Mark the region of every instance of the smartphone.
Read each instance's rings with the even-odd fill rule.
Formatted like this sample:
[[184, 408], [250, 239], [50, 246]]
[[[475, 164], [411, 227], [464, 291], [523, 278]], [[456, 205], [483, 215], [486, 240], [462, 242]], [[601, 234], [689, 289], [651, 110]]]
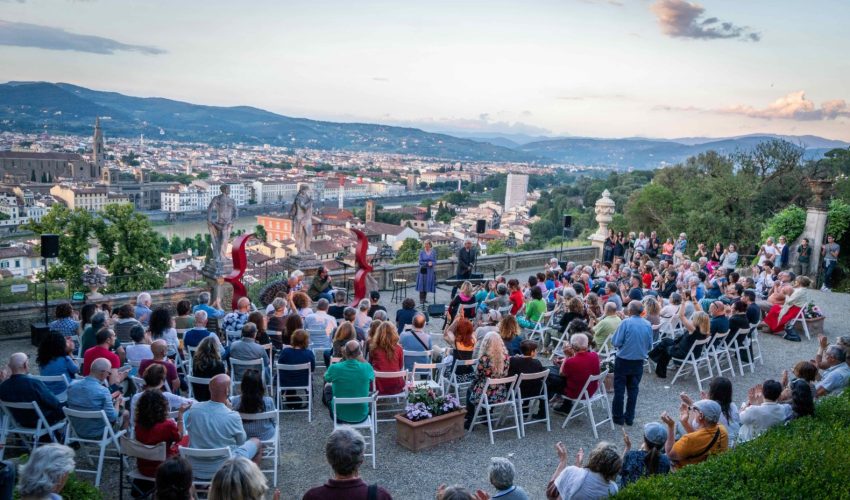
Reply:
[[128, 372], [132, 370], [132, 366], [130, 365], [126, 365], [122, 366], [117, 370], [119, 373]]

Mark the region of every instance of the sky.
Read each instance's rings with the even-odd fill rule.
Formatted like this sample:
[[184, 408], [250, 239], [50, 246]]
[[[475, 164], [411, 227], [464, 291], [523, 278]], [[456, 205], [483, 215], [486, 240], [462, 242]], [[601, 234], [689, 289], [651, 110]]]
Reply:
[[588, 0], [464, 1], [280, 0], [276, 1], [170, 0], [0, 0], [0, 80], [64, 82], [137, 96], [158, 96], [210, 105], [251, 105], [286, 115], [326, 120], [382, 123], [469, 134], [522, 134], [538, 136], [642, 137], [721, 137], [754, 133], [809, 134], [850, 141], [850, 37], [846, 34], [850, 2], [839, 0], [701, 0]]

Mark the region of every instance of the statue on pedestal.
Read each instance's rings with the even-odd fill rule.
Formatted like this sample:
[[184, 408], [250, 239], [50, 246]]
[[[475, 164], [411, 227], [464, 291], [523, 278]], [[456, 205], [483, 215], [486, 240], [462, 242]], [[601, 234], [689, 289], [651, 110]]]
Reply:
[[215, 271], [219, 274], [223, 274], [227, 257], [227, 241], [232, 231], [234, 219], [238, 216], [238, 211], [234, 200], [228, 196], [230, 189], [228, 185], [222, 185], [220, 189], [221, 193], [213, 198], [208, 206], [207, 215], [207, 222], [212, 242], [212, 256], [213, 262], [207, 265], [214, 264]]
[[296, 244], [296, 249], [299, 254], [310, 254], [310, 244], [313, 235], [312, 224], [312, 207], [313, 201], [310, 195], [310, 189], [309, 185], [303, 184], [295, 198], [290, 209], [289, 213], [292, 223], [293, 238]]

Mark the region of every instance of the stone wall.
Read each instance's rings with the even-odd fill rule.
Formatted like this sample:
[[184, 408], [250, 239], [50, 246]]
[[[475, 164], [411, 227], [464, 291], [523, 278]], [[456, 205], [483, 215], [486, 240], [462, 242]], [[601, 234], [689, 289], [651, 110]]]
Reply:
[[[520, 270], [542, 270], [551, 258], [560, 256], [561, 260], [572, 261], [579, 263], [589, 263], [598, 256], [598, 249], [591, 246], [564, 249], [562, 253], [557, 250], [542, 250], [484, 256], [479, 257], [477, 269], [488, 278], [501, 274], [510, 274]], [[43, 302], [27, 302], [16, 304], [10, 304], [0, 307], [0, 338], [8, 336], [28, 335], [30, 331], [30, 324], [44, 322]], [[393, 279], [400, 278], [406, 279], [409, 286], [414, 286], [419, 269], [417, 262], [412, 264], [387, 265], [375, 269], [372, 274], [382, 289], [387, 290], [392, 288]], [[179, 300], [188, 299], [195, 305], [198, 294], [206, 289], [203, 287], [167, 289], [151, 292], [154, 307], [164, 305], [172, 309]], [[456, 258], [438, 261], [436, 268], [438, 282], [455, 276]], [[101, 302], [108, 302], [115, 308], [127, 303], [134, 304], [137, 293], [123, 293], [105, 296]], [[222, 304], [229, 305], [233, 289], [227, 284], [223, 290]], [[56, 306], [61, 300], [48, 301], [48, 314], [51, 321]], [[331, 273], [338, 284], [342, 285], [343, 271], [339, 270]], [[344, 277], [353, 281], [354, 270], [350, 268]], [[83, 303], [75, 303], [74, 308], [79, 310]]]

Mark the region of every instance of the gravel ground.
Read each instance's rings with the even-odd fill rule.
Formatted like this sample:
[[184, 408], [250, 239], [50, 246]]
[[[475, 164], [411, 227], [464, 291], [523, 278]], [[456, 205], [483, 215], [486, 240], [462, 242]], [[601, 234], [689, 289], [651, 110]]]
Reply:
[[[435, 489], [441, 483], [465, 485], [473, 489], [479, 488], [493, 492], [485, 476], [490, 457], [509, 456], [517, 468], [516, 483], [526, 489], [532, 498], [543, 498], [546, 484], [557, 463], [554, 445], [558, 440], [564, 442], [571, 456], [582, 447], [587, 452], [600, 441], [608, 440], [622, 447], [621, 428], [612, 429], [607, 425], [599, 427], [599, 439], [594, 438], [586, 416], [572, 421], [566, 429], [560, 428], [564, 417], [553, 414], [552, 431], [548, 433], [543, 425], [529, 427], [525, 438], [518, 440], [513, 432], [496, 433], [494, 445], [490, 445], [486, 429], [477, 427], [473, 434], [459, 441], [415, 454], [395, 444], [394, 423], [381, 423], [377, 440], [377, 469], [365, 464], [360, 473], [368, 483], [377, 482], [398, 499], [433, 499]], [[281, 453], [278, 485], [283, 499], [300, 498], [306, 490], [325, 481], [330, 472], [323, 455], [323, 443], [333, 426], [325, 408], [319, 403], [314, 409], [313, 422], [308, 424], [304, 414], [287, 414], [281, 420]], [[756, 373], [733, 377], [736, 402], [745, 401], [747, 388], [768, 378], [779, 378], [783, 369], [790, 368], [797, 361], [813, 357], [816, 351], [815, 340], [792, 343], [773, 336], [761, 335], [764, 365], [757, 366]], [[668, 386], [672, 376], [664, 381], [646, 373], [641, 383], [635, 425], [626, 429], [634, 443], [640, 443], [642, 424], [658, 419], [662, 411], [677, 411], [680, 391], [685, 391], [698, 398], [697, 385], [692, 376], [678, 382], [674, 387]], [[850, 298], [847, 294], [812, 292], [812, 297], [826, 313], [825, 330], [830, 339], [848, 332], [847, 324], [850, 320]], [[118, 498], [118, 466], [109, 464], [105, 473], [101, 488], [106, 498]], [[28, 341], [0, 341], [0, 359], [7, 359], [11, 353], [22, 350], [34, 356], [34, 350]], [[392, 318], [398, 306], [389, 302], [390, 292], [385, 292], [383, 302], [390, 310]], [[434, 320], [429, 329], [437, 332], [442, 325], [442, 320]], [[438, 293], [439, 301], [447, 301], [448, 293], [447, 289]], [[597, 415], [604, 411], [597, 405]], [[410, 297], [416, 293], [409, 289]]]

